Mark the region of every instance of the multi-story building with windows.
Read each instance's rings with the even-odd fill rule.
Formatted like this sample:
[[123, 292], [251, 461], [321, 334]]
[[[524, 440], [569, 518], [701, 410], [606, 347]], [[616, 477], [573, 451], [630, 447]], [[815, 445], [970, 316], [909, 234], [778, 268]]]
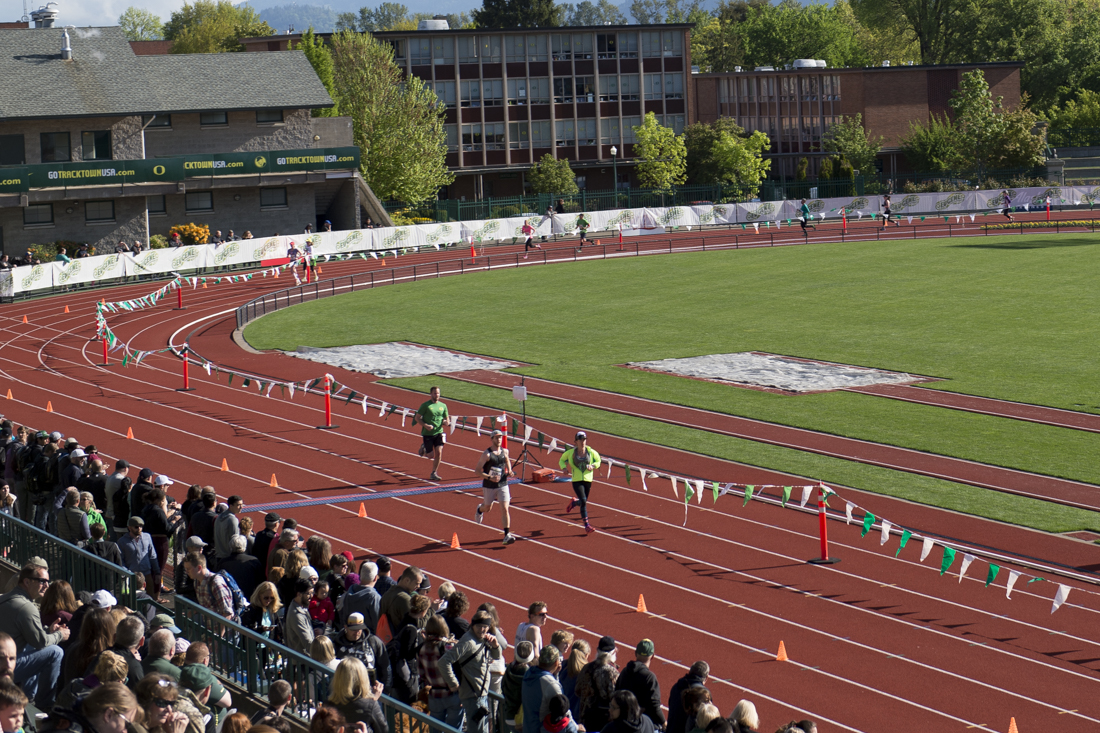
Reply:
[[[614, 169], [611, 148], [617, 149], [619, 186], [629, 186], [632, 178], [633, 127], [641, 124], [644, 113], [654, 112], [662, 123], [680, 132], [691, 122], [692, 96], [689, 38], [691, 24], [573, 27], [546, 29], [454, 30], [437, 30], [395, 31], [374, 34], [394, 47], [395, 61], [407, 72], [432, 85], [446, 109], [447, 162], [457, 178], [446, 194], [450, 198], [518, 195], [524, 191], [524, 172], [545, 155], [570, 160], [580, 184], [596, 189], [611, 189]], [[281, 50], [297, 39], [293, 35], [241, 40], [249, 51]]]

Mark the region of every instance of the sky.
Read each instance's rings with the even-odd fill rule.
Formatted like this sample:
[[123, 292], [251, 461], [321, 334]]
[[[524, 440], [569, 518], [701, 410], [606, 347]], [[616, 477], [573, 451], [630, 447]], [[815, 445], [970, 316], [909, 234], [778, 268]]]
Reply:
[[[131, 5], [149, 10], [166, 20], [172, 12], [182, 6], [184, 0], [56, 0], [59, 13], [58, 25], [91, 26], [117, 25], [118, 18], [125, 9]], [[7, 21], [17, 21], [23, 16], [23, 4], [21, 0], [2, 0], [3, 16], [0, 20]], [[46, 4], [46, 0], [27, 0], [27, 14]]]

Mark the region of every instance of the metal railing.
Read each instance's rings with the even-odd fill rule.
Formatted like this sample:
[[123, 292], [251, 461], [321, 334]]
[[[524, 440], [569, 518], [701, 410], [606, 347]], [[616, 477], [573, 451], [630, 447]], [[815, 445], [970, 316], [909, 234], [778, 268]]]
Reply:
[[[210, 667], [217, 674], [241, 687], [251, 696], [266, 697], [272, 682], [280, 679], [289, 682], [294, 692], [295, 706], [292, 713], [303, 721], [307, 726], [316, 707], [327, 698], [334, 674], [332, 669], [262, 635], [226, 619], [186, 598], [176, 597], [174, 622], [181, 630], [181, 636], [192, 642], [203, 641], [210, 647]], [[405, 733], [459, 733], [454, 729], [415, 708], [384, 696], [378, 701], [385, 715], [390, 731]]]
[[56, 536], [10, 515], [0, 513], [0, 545], [7, 560], [20, 568], [33, 557], [40, 557], [48, 563], [51, 579], [65, 579], [77, 590], [109, 590], [121, 604], [136, 609], [136, 591], [134, 573], [60, 539]]

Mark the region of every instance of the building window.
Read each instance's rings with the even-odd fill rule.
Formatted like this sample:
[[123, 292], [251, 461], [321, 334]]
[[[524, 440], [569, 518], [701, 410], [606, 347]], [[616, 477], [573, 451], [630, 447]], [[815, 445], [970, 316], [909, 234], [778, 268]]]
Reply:
[[622, 140], [623, 144], [636, 143], [636, 136], [633, 128], [642, 126], [642, 118], [639, 116], [632, 116], [630, 117], [624, 117], [622, 121]]
[[759, 79], [760, 91], [760, 96], [762, 100], [767, 100], [774, 101], [775, 97], [775, 77], [764, 77]]
[[579, 190], [585, 190], [587, 186], [586, 185], [586, 175], [575, 175], [575, 182]]
[[618, 51], [620, 58], [638, 58], [638, 35], [634, 32], [618, 33]]
[[620, 77], [619, 85], [620, 87], [620, 99], [623, 101], [635, 101], [640, 99], [640, 75], [624, 75]]
[[484, 125], [484, 132], [485, 148], [488, 150], [505, 150], [505, 123], [500, 123], [489, 123]]
[[527, 53], [529, 61], [548, 61], [547, 39], [547, 35], [527, 35]]
[[86, 131], [82, 133], [82, 160], [110, 160], [112, 156], [111, 153], [111, 134], [109, 130], [107, 131]]
[[555, 142], [558, 147], [572, 146], [576, 143], [575, 124], [574, 120], [559, 120], [555, 122]]
[[109, 222], [115, 220], [114, 202], [110, 200], [104, 201], [86, 201], [84, 206], [85, 210], [85, 218], [86, 222]]
[[509, 62], [521, 62], [526, 61], [526, 36], [518, 35], [507, 35], [505, 38], [505, 48], [506, 60]]
[[446, 146], [448, 152], [455, 152], [459, 149], [458, 138], [458, 126], [454, 124], [447, 124], [443, 126], [446, 137]]
[[781, 77], [780, 101], [793, 101], [792, 96], [792, 84], [793, 78], [788, 76]]
[[431, 64], [432, 56], [432, 40], [429, 38], [413, 38], [409, 40], [409, 58], [412, 65], [427, 65]]
[[553, 60], [572, 60], [572, 36], [568, 34], [556, 34], [551, 36], [551, 51]]
[[645, 100], [656, 100], [663, 99], [664, 95], [662, 83], [662, 79], [660, 74], [643, 74], [644, 94]]
[[593, 38], [591, 34], [586, 33], [584, 34], [574, 34], [573, 39], [573, 54], [575, 59], [593, 59]]
[[213, 211], [212, 191], [197, 191], [195, 192], [189, 192], [185, 194], [185, 209], [190, 212], [207, 211]]
[[462, 125], [462, 140], [463, 152], [481, 151], [483, 142], [482, 135], [482, 127], [479, 123], [472, 125]]
[[171, 114], [158, 114], [156, 115], [142, 115], [143, 126], [148, 129], [163, 128], [171, 128]]
[[9, 135], [0, 135], [0, 165], [21, 165], [25, 164], [25, 144], [24, 135], [20, 134], [13, 134]]
[[529, 104], [549, 104], [551, 99], [550, 90], [550, 81], [548, 77], [541, 77], [529, 79], [528, 84]]
[[460, 84], [461, 97], [460, 105], [463, 107], [481, 107], [481, 102], [480, 95], [481, 83], [478, 81], [462, 81]]
[[258, 110], [256, 113], [256, 118], [257, 124], [267, 124], [282, 123], [284, 120], [283, 110]]
[[683, 115], [664, 115], [662, 119], [662, 125], [671, 129], [678, 135], [683, 133], [685, 119]]
[[602, 76], [599, 78], [600, 92], [599, 97], [600, 101], [609, 101], [614, 102], [619, 100], [619, 91], [618, 77], [614, 76]]
[[502, 61], [501, 48], [501, 38], [498, 34], [488, 36], [479, 36], [482, 61], [484, 63], [498, 63]]
[[580, 119], [576, 120], [576, 136], [579, 144], [593, 146], [597, 144], [597, 121], [594, 119]]
[[569, 77], [557, 77], [553, 79], [554, 87], [554, 102], [560, 104], [573, 102], [573, 79]]
[[440, 82], [436, 82], [434, 88], [437, 96], [441, 104], [447, 108], [452, 108], [456, 106], [456, 83], [453, 81], [444, 81]]
[[600, 119], [601, 127], [601, 143], [605, 145], [616, 144], [622, 144], [620, 133], [620, 120], [616, 117], [604, 118]]
[[513, 149], [525, 149], [530, 147], [529, 129], [527, 121], [517, 123], [509, 123], [509, 147]]
[[583, 77], [574, 77], [574, 89], [578, 102], [595, 102], [595, 86], [594, 77], [588, 76]]
[[478, 63], [478, 45], [476, 36], [470, 35], [468, 36], [461, 36], [457, 37], [459, 63]]
[[682, 31], [664, 31], [662, 34], [662, 43], [663, 55], [666, 57], [677, 57], [682, 56], [682, 46], [683, 36]]
[[642, 51], [643, 57], [653, 57], [660, 56], [662, 51], [661, 46], [661, 32], [656, 32], [649, 31], [641, 33]]
[[276, 187], [274, 188], [260, 188], [260, 209], [287, 208], [287, 189], [284, 187]]
[[44, 204], [32, 204], [25, 207], [23, 211], [24, 225], [35, 225], [52, 224], [54, 221], [52, 203], [46, 203]]
[[524, 105], [528, 104], [528, 95], [527, 93], [528, 83], [527, 79], [520, 78], [518, 79], [509, 79], [507, 83], [507, 100], [509, 105]]
[[483, 81], [483, 91], [482, 102], [483, 106], [503, 106], [503, 80], [497, 80], [487, 80]]
[[387, 39], [387, 43], [393, 48], [395, 62], [402, 66], [405, 64], [406, 58], [406, 41], [403, 39]]
[[151, 215], [166, 215], [166, 196], [162, 195], [154, 195], [152, 196], [147, 196], [147, 213]]
[[200, 114], [200, 126], [224, 126], [228, 125], [228, 116], [227, 112], [209, 112]]
[[41, 158], [42, 162], [67, 162], [71, 159], [70, 136], [69, 132], [55, 132], [51, 133], [41, 133], [40, 137], [41, 143]]
[[454, 37], [448, 36], [435, 38], [433, 42], [433, 50], [432, 55], [434, 64], [439, 65], [453, 65], [455, 59], [454, 42]]
[[551, 125], [550, 121], [538, 121], [530, 123], [531, 146], [534, 148], [549, 148], [553, 146]]
[[683, 99], [684, 95], [683, 83], [684, 81], [683, 74], [675, 73], [677, 74], [664, 74], [664, 99]]
[[618, 57], [617, 48], [617, 35], [613, 33], [611, 34], [597, 34], [596, 39], [596, 48], [599, 59], [614, 59]]

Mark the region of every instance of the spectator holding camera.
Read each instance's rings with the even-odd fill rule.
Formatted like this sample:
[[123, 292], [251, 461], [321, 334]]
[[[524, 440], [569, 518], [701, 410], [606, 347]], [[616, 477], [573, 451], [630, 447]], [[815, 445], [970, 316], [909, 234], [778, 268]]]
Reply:
[[438, 667], [450, 691], [458, 693], [466, 715], [468, 733], [489, 733], [490, 719], [487, 696], [490, 683], [490, 664], [503, 656], [496, 636], [492, 632], [492, 620], [488, 613], [480, 611], [473, 616], [469, 631], [453, 647], [439, 658]]

